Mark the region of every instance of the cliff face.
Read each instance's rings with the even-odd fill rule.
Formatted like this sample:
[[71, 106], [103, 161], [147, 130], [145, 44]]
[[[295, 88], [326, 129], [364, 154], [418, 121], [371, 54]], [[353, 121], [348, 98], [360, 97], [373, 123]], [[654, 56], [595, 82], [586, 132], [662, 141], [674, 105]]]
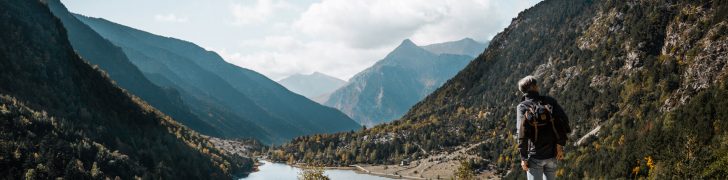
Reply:
[[[353, 147], [363, 150], [354, 153], [355, 157], [370, 157], [373, 149], [379, 162], [390, 163], [406, 158], [427, 156], [407, 148], [391, 148], [395, 144], [415, 145], [428, 152], [438, 152], [459, 147], [465, 144], [483, 143], [473, 152], [486, 160], [479, 167], [494, 170], [511, 179], [523, 175], [518, 168], [518, 156], [515, 148], [515, 106], [521, 99], [515, 83], [526, 75], [538, 76], [543, 93], [555, 97], [568, 113], [573, 128], [565, 160], [558, 172], [559, 176], [571, 178], [597, 178], [642, 177], [667, 178], [690, 177], [715, 178], [728, 176], [728, 172], [718, 167], [726, 162], [725, 146], [728, 135], [723, 129], [728, 126], [727, 103], [728, 86], [726, 82], [728, 55], [728, 1], [581, 1], [547, 0], [519, 14], [508, 27], [491, 41], [489, 48], [452, 79], [415, 106], [400, 120], [361, 132], [336, 136], [350, 138], [335, 147]], [[306, 137], [292, 143], [307, 142]]]

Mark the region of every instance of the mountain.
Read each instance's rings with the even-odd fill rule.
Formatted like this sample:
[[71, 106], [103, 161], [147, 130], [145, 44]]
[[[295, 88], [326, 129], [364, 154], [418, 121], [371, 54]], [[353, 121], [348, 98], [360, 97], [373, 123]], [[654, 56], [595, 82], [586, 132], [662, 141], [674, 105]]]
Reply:
[[50, 11], [46, 1], [22, 0], [10, 0], [0, 2], [0, 46], [0, 155], [0, 174], [6, 179], [109, 179], [113, 178], [128, 179], [231, 179], [235, 174], [251, 172], [253, 163], [251, 159], [224, 153], [212, 145], [209, 139], [186, 127], [115, 85], [106, 73], [82, 60], [74, 51], [62, 23]]
[[348, 83], [345, 81], [319, 72], [315, 72], [307, 75], [303, 74], [295, 74], [278, 81], [278, 82], [292, 92], [302, 95], [308, 98], [318, 102], [323, 103], [323, 101], [317, 101], [317, 99], [323, 96], [326, 97], [331, 93], [337, 89]]
[[52, 13], [61, 20], [67, 32], [70, 42], [73, 47], [82, 58], [92, 64], [97, 65], [107, 73], [118, 85], [136, 95], [164, 113], [169, 115], [183, 124], [201, 133], [214, 136], [220, 136], [218, 131], [192, 113], [189, 107], [184, 103], [176, 90], [171, 88], [164, 89], [150, 82], [135, 65], [130, 62], [122, 50], [105, 39], [89, 27], [78, 20], [73, 16], [59, 0], [49, 0], [47, 3]]
[[488, 42], [482, 43], [476, 41], [470, 38], [464, 38], [464, 39], [456, 41], [440, 43], [423, 46], [421, 47], [424, 49], [435, 54], [451, 54], [466, 55], [476, 57], [487, 47]]
[[370, 67], [352, 77], [347, 85], [333, 92], [324, 104], [338, 109], [348, 115], [361, 124], [369, 127], [399, 118], [413, 105], [437, 88], [463, 68], [473, 57], [465, 55], [443, 54], [434, 54], [416, 45], [411, 41], [407, 39], [385, 57]]
[[192, 43], [172, 38], [163, 37], [100, 19], [76, 15], [77, 18], [117, 46], [121, 47], [131, 62], [135, 65], [154, 83], [160, 86], [174, 88], [179, 91], [184, 102], [189, 105], [198, 116], [220, 117], [219, 120], [206, 122], [217, 128], [227, 137], [250, 137], [251, 132], [246, 132], [246, 127], [250, 127], [251, 122], [263, 131], [254, 130], [253, 136], [267, 143], [279, 144], [298, 136], [317, 133], [331, 133], [358, 129], [359, 125], [344, 114], [335, 109], [323, 106], [304, 97], [289, 91], [284, 87], [256, 72], [227, 63], [218, 54], [204, 49]]
[[[728, 176], [723, 164], [728, 163], [727, 147], [728, 107], [728, 56], [728, 1], [687, 0], [663, 1], [591, 1], [545, 0], [519, 14], [506, 29], [492, 39], [488, 49], [440, 88], [415, 105], [399, 120], [359, 132], [301, 137], [280, 148], [282, 157], [301, 162], [319, 162], [344, 165], [358, 163], [394, 164], [405, 158], [422, 159], [443, 152], [450, 152], [470, 146], [477, 146], [468, 152], [485, 161], [471, 165], [475, 169], [491, 171], [507, 179], [525, 178], [520, 168], [515, 136], [515, 106], [521, 99], [516, 86], [518, 80], [527, 75], [534, 75], [539, 78], [543, 94], [553, 96], [566, 111], [573, 129], [566, 147], [565, 160], [561, 161], [557, 176], [566, 179], [636, 179], [640, 178], [661, 179], [721, 179]], [[335, 154], [338, 159], [322, 157], [316, 152]], [[326, 147], [341, 147], [327, 151]]]

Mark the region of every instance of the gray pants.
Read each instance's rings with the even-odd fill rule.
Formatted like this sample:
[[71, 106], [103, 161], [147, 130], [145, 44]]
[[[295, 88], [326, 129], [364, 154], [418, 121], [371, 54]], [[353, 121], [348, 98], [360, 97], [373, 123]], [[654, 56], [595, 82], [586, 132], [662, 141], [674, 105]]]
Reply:
[[532, 158], [528, 160], [528, 167], [527, 176], [528, 180], [541, 180], [545, 179], [550, 180], [554, 180], [555, 178], [557, 166], [557, 160], [554, 158], [540, 160]]

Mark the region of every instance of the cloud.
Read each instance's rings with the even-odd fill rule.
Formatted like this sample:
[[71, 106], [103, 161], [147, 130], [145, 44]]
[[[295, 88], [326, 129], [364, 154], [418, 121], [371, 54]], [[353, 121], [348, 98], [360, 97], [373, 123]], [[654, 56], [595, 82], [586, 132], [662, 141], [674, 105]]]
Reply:
[[258, 0], [252, 5], [245, 5], [237, 3], [231, 5], [231, 10], [234, 17], [234, 21], [233, 24], [238, 25], [246, 25], [258, 23], [262, 23], [269, 19], [272, 15], [278, 11], [282, 11], [289, 10], [295, 8], [294, 6], [289, 3], [285, 1], [265, 0]]
[[309, 36], [320, 37], [332, 41], [341, 41], [352, 47], [361, 48], [373, 48], [400, 41], [404, 38], [411, 36], [416, 30], [427, 24], [438, 22], [445, 18], [450, 10], [440, 1], [425, 2], [418, 0], [404, 0], [400, 1], [378, 0], [350, 0], [346, 1], [336, 0], [325, 0], [319, 3], [311, 5], [307, 11], [303, 13], [300, 19], [294, 23], [294, 27]]
[[297, 49], [301, 48], [305, 45], [303, 43], [292, 36], [278, 36], [274, 35], [272, 36], [267, 36], [262, 39], [246, 40], [241, 43], [241, 48], [261, 48], [271, 50], [283, 51]]
[[315, 71], [323, 72], [330, 75], [344, 79], [347, 79], [355, 74], [355, 73], [372, 65], [375, 60], [383, 58], [381, 55], [392, 49], [393, 47], [363, 50], [349, 47], [339, 42], [331, 42], [319, 41], [303, 42], [292, 37], [267, 37], [259, 40], [247, 41], [241, 44], [242, 48], [261, 47], [263, 50], [252, 53], [246, 54], [228, 51], [227, 49], [213, 49], [229, 62], [264, 74], [270, 78], [275, 80], [279, 80], [289, 75], [296, 73], [311, 73]]
[[472, 37], [482, 41], [487, 40], [505, 27], [516, 14], [522, 10], [535, 4], [537, 0], [400, 0], [396, 1], [388, 0], [324, 0], [310, 6], [307, 11], [302, 14], [300, 19], [294, 23], [294, 27], [306, 35], [332, 41], [343, 41], [349, 46], [357, 48], [375, 48], [396, 43], [406, 38], [412, 38], [428, 43], [432, 43], [468, 37]]
[[179, 17], [176, 15], [172, 13], [168, 13], [170, 14], [158, 14], [154, 16], [154, 19], [157, 21], [162, 22], [166, 22], [183, 23], [188, 22], [188, 18], [184, 17]]

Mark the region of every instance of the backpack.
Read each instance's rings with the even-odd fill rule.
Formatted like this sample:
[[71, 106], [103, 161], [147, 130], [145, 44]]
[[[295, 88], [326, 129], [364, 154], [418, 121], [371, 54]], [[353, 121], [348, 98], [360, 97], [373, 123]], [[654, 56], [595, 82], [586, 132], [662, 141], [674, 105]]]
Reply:
[[535, 131], [534, 136], [534, 142], [538, 141], [538, 133], [539, 129], [550, 124], [553, 131], [556, 136], [557, 140], [560, 139], [559, 134], [556, 129], [555, 121], [556, 121], [552, 114], [553, 112], [553, 106], [549, 104], [546, 104], [539, 100], [527, 100], [522, 103], [526, 108], [524, 115], [524, 121], [522, 125], [524, 129], [526, 124], [533, 126]]

